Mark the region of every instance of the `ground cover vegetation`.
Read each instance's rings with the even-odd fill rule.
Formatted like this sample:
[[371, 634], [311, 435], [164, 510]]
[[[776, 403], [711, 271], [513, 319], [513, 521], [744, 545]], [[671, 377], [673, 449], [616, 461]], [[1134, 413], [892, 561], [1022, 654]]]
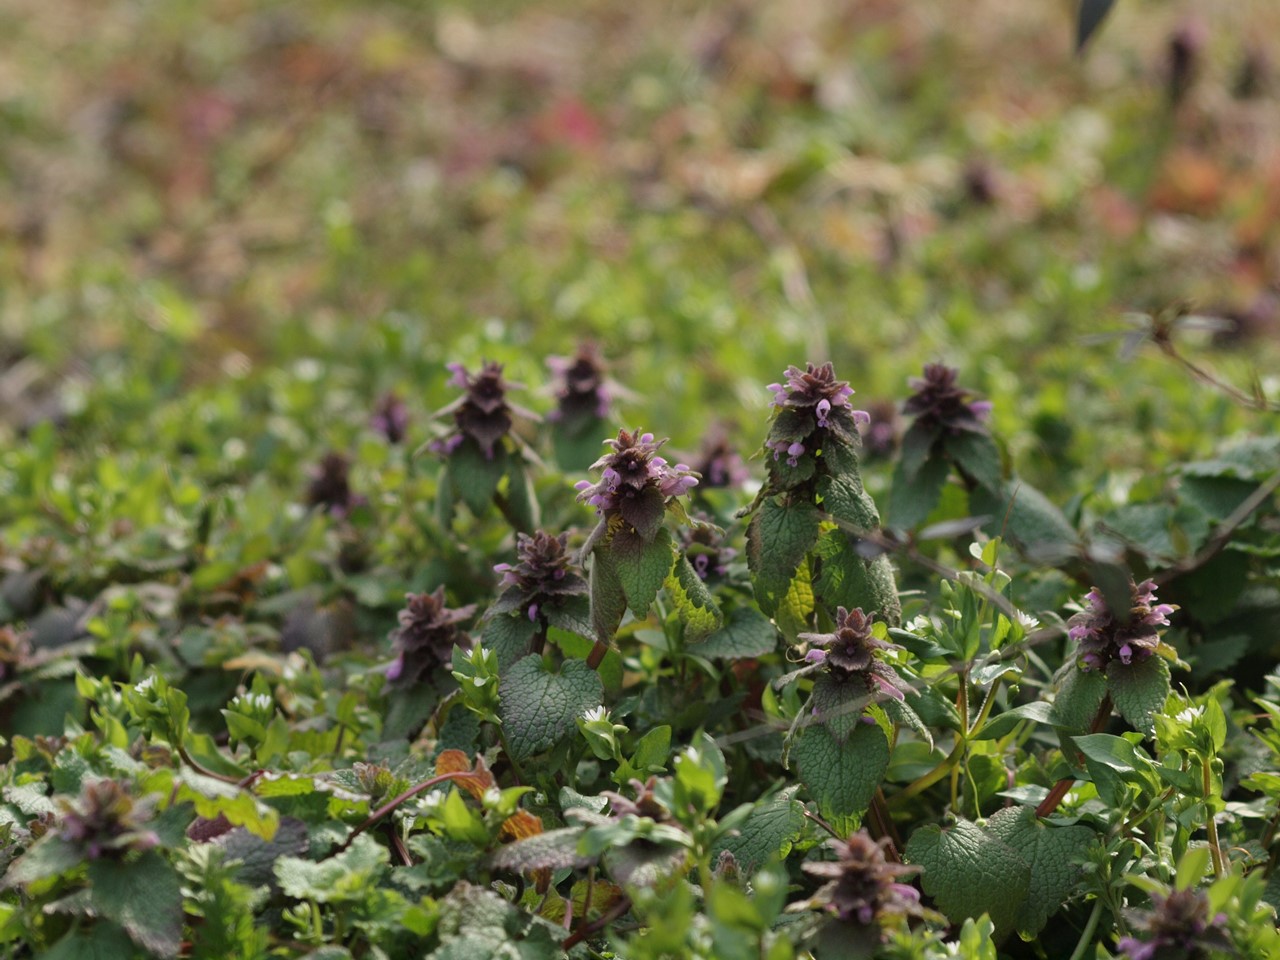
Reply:
[[1280, 296], [1280, 79], [1273, 73], [1280, 9], [1260, 1], [1056, 5], [919, 2], [404, 4], [153, 4], [15, 0], [1, 8], [0, 275], [0, 947], [8, 957], [371, 958], [1191, 958], [1280, 956], [1280, 503]]

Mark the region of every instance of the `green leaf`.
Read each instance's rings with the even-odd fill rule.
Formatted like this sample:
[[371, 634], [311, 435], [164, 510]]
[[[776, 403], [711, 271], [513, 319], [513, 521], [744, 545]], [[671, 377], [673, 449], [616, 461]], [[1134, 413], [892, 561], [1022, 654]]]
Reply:
[[508, 461], [506, 496], [509, 516], [516, 529], [522, 532], [530, 533], [538, 527], [540, 510], [538, 502], [534, 494], [532, 480], [524, 461], [517, 456], [509, 456]]
[[1000, 738], [1010, 731], [1019, 723], [1025, 720], [1031, 720], [1037, 723], [1052, 723], [1052, 705], [1044, 701], [1034, 701], [1003, 712], [989, 719], [981, 729], [971, 734], [970, 740], [987, 740]]
[[154, 954], [165, 957], [177, 956], [180, 948], [183, 918], [183, 904], [179, 876], [156, 851], [147, 851], [133, 861], [99, 859], [90, 863], [87, 873], [92, 884], [90, 898], [95, 912], [120, 925], [136, 943]]
[[742, 870], [749, 873], [775, 858], [784, 859], [790, 851], [792, 845], [803, 833], [805, 824], [804, 807], [795, 797], [800, 786], [790, 786], [768, 799], [760, 801], [737, 830], [730, 835], [721, 837], [713, 847], [712, 855], [713, 863], [725, 849], [733, 854]]
[[42, 960], [131, 960], [137, 956], [137, 949], [123, 930], [114, 923], [99, 921], [86, 930], [82, 928], [74, 929], [61, 939], [49, 950], [40, 954]]
[[839, 530], [828, 530], [819, 540], [815, 552], [820, 560], [819, 575], [814, 585], [817, 598], [830, 612], [841, 606], [850, 609], [857, 607], [869, 614], [877, 614], [894, 626], [901, 620], [901, 610], [891, 564], [886, 555], [867, 560], [857, 553], [850, 536]]
[[1163, 707], [1170, 692], [1170, 674], [1168, 665], [1164, 658], [1158, 655], [1152, 655], [1143, 660], [1126, 665], [1117, 660], [1110, 663], [1106, 671], [1108, 688], [1117, 711], [1135, 729], [1148, 736], [1154, 733], [1154, 714]]
[[995, 442], [988, 435], [967, 431], [945, 436], [942, 447], [963, 474], [975, 482], [978, 486], [994, 493], [1001, 491], [1002, 473], [1000, 454]]
[[298, 857], [281, 857], [274, 863], [274, 872], [282, 890], [287, 896], [301, 900], [314, 900], [320, 903], [359, 901], [364, 899], [388, 866], [389, 851], [368, 834], [359, 834], [348, 849], [320, 862], [316, 862]]
[[274, 881], [274, 864], [281, 856], [299, 856], [309, 849], [309, 826], [303, 821], [293, 817], [283, 817], [273, 840], [266, 841], [243, 828], [236, 828], [214, 839], [211, 843], [225, 850], [228, 861], [240, 861], [236, 871], [237, 881], [251, 887], [268, 885]]
[[1115, 0], [1080, 0], [1076, 37], [1076, 53], [1080, 53], [1106, 17], [1113, 5]]
[[64, 840], [55, 833], [50, 833], [33, 844], [24, 854], [11, 864], [3, 876], [3, 887], [19, 884], [27, 884], [72, 870], [84, 863], [84, 856], [80, 847]]
[[747, 537], [748, 564], [752, 574], [757, 601], [765, 615], [774, 615], [787, 593], [806, 554], [819, 536], [820, 511], [810, 502], [802, 500], [790, 501], [777, 497], [770, 497], [765, 499], [748, 526]]
[[950, 469], [949, 463], [943, 457], [932, 457], [925, 461], [914, 474], [908, 474], [905, 460], [900, 460], [893, 474], [890, 494], [888, 515], [890, 526], [907, 529], [917, 527], [927, 519], [937, 505]]
[[714, 633], [723, 624], [723, 618], [710, 593], [685, 556], [681, 554], [677, 558], [674, 566], [665, 583], [680, 619], [685, 625], [685, 642], [693, 643]]
[[618, 504], [619, 512], [623, 520], [632, 529], [625, 531], [636, 536], [646, 544], [653, 540], [662, 524], [665, 514], [665, 505], [666, 499], [658, 488], [651, 486], [643, 488], [637, 495], [621, 497]]
[[1107, 692], [1106, 678], [1098, 671], [1083, 671], [1071, 660], [1060, 670], [1061, 682], [1049, 713], [1049, 722], [1069, 732], [1085, 732], [1089, 730]]
[[605, 549], [610, 555], [629, 608], [636, 617], [644, 618], [671, 570], [675, 559], [670, 533], [664, 527], [658, 530], [651, 541], [646, 541], [638, 534], [624, 528], [616, 533]]
[[953, 924], [987, 913], [995, 926], [997, 941], [1014, 929], [1027, 898], [1031, 872], [1027, 862], [1005, 842], [969, 821], [962, 820], [945, 830], [934, 824], [924, 825], [912, 834], [905, 851], [905, 860], [923, 867], [922, 886]]
[[1007, 807], [998, 811], [987, 821], [987, 830], [1021, 855], [1031, 869], [1026, 897], [1015, 920], [1015, 929], [1024, 940], [1032, 940], [1073, 893], [1083, 873], [1082, 866], [1076, 862], [1095, 832], [1083, 825], [1049, 826], [1040, 821], [1031, 807]]
[[811, 584], [808, 563], [802, 563], [776, 610], [775, 623], [789, 643], [795, 643], [799, 633], [809, 630], [811, 617], [815, 609], [815, 600]]
[[539, 656], [531, 655], [515, 663], [501, 681], [499, 689], [500, 713], [514, 760], [519, 761], [548, 749], [570, 732], [576, 730], [576, 719], [586, 710], [600, 705], [603, 694], [601, 679], [584, 662], [573, 660], [565, 662], [559, 674], [547, 672]]
[[818, 491], [822, 501], [821, 506], [826, 513], [863, 533], [877, 529], [880, 525], [880, 517], [874, 502], [857, 480], [846, 477], [823, 477], [818, 484]]
[[981, 514], [992, 517], [984, 529], [993, 536], [1002, 536], [1006, 534], [1023, 548], [1052, 546], [1057, 547], [1074, 547], [1078, 541], [1077, 532], [1060, 510], [1040, 491], [1015, 477], [1001, 487], [998, 494], [984, 488], [977, 488], [970, 492], [970, 510], [975, 515]]
[[917, 420], [904, 434], [901, 447], [898, 467], [908, 480], [913, 480], [929, 459], [935, 443], [939, 438], [940, 432]]
[[807, 709], [812, 719], [825, 726], [839, 744], [843, 744], [851, 733], [860, 725], [864, 713], [872, 698], [866, 683], [859, 677], [844, 679], [830, 673], [824, 673], [815, 680]]
[[821, 813], [828, 818], [860, 818], [867, 809], [888, 765], [890, 754], [889, 745], [880, 727], [874, 724], [857, 723], [842, 744], [823, 724], [808, 725], [798, 734], [791, 748], [791, 758], [796, 765], [798, 776], [816, 802]]
[[1154, 764], [1146, 754], [1123, 737], [1099, 733], [1073, 737], [1072, 741], [1088, 761], [1100, 764], [1122, 775], [1125, 780], [1135, 781], [1144, 777], [1154, 778], [1155, 774]]
[[[551, 627], [548, 630], [548, 639], [562, 651], [566, 657], [582, 660], [586, 660], [594, 647], [594, 642], [579, 634]], [[615, 649], [610, 649], [605, 654], [596, 670], [606, 691], [617, 691], [623, 686], [624, 664], [621, 654]]]
[[496, 654], [500, 673], [517, 660], [529, 654], [533, 637], [538, 632], [538, 624], [522, 613], [493, 615], [484, 625], [481, 637], [482, 645]]
[[578, 845], [586, 829], [578, 825], [543, 832], [502, 846], [490, 857], [490, 865], [495, 869], [521, 873], [542, 869], [584, 868], [591, 863], [591, 859], [578, 853]]
[[476, 515], [483, 513], [491, 501], [506, 468], [506, 452], [500, 445], [496, 447], [493, 458], [488, 460], [474, 439], [468, 438], [448, 457], [448, 472], [451, 487]]
[[590, 611], [592, 626], [598, 640], [607, 643], [611, 642], [626, 611], [627, 599], [613, 561], [606, 548], [598, 548], [592, 556], [589, 578]]
[[690, 645], [686, 650], [689, 654], [706, 658], [742, 659], [763, 656], [773, 652], [777, 647], [778, 631], [771, 621], [754, 607], [745, 605], [731, 608], [724, 625], [704, 640]]

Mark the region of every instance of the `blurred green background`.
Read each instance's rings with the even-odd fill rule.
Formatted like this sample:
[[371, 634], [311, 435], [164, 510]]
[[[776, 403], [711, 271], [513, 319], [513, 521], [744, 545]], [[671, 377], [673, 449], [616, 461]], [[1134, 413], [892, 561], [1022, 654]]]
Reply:
[[141, 450], [238, 480], [267, 470], [296, 485], [296, 464], [280, 453], [346, 445], [377, 395], [397, 387], [418, 415], [451, 399], [442, 364], [500, 359], [537, 409], [550, 407], [544, 358], [594, 337], [631, 393], [622, 416], [691, 448], [712, 421], [728, 420], [745, 450], [758, 445], [771, 382], [787, 364], [831, 358], [863, 402], [899, 401], [924, 362], [943, 359], [995, 402], [994, 426], [1027, 479], [1063, 497], [1085, 485], [1134, 482], [1162, 464], [1205, 454], [1226, 434], [1271, 430], [1274, 417], [1246, 412], [1147, 348], [1121, 354], [1127, 311], [1161, 313], [1180, 303], [1227, 320], [1220, 331], [1179, 333], [1180, 347], [1245, 389], [1259, 370], [1276, 389], [1280, 269], [1280, 6], [1261, 0], [1185, 3], [1121, 0], [1083, 58], [1073, 56], [1075, 4], [937, 0], [486, 3], [10, 0], [0, 10], [0, 443], [12, 448], [38, 422], [56, 424], [59, 455], [88, 469], [106, 450]]

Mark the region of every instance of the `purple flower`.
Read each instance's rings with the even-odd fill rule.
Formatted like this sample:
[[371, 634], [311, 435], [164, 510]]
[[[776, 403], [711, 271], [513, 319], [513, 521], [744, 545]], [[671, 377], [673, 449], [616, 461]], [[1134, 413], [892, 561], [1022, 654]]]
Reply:
[[450, 456], [468, 439], [473, 441], [487, 459], [493, 459], [496, 447], [509, 432], [513, 424], [513, 414], [529, 419], [537, 419], [535, 415], [511, 404], [507, 399], [507, 391], [519, 385], [504, 381], [502, 376], [503, 366], [495, 362], [486, 361], [479, 372], [473, 376], [461, 364], [452, 363], [445, 365], [452, 373], [449, 383], [466, 391], [463, 397], [434, 414], [435, 418], [452, 413], [455, 425], [453, 432], [430, 443], [427, 448], [443, 456]]
[[349, 483], [350, 460], [339, 452], [328, 452], [311, 471], [311, 477], [307, 492], [308, 505], [324, 507], [330, 515], [339, 518], [345, 517], [352, 509], [367, 502], [365, 498], [354, 494]]
[[700, 485], [704, 488], [740, 488], [749, 478], [749, 473], [742, 458], [730, 445], [724, 428], [718, 425], [705, 437], [696, 465], [696, 471], [702, 478]]
[[549, 415], [550, 419], [572, 424], [607, 418], [610, 404], [610, 395], [606, 381], [606, 369], [598, 348], [593, 342], [581, 345], [573, 358], [547, 357], [547, 365], [560, 380], [556, 393], [558, 404], [556, 410]]
[[1166, 897], [1153, 895], [1153, 910], [1136, 912], [1130, 922], [1143, 937], [1127, 936], [1120, 939], [1116, 948], [1129, 960], [1207, 960], [1213, 951], [1235, 955], [1234, 946], [1225, 928], [1227, 916], [1221, 912], [1210, 919], [1208, 897], [1202, 890], [1185, 889], [1172, 892]]
[[956, 384], [958, 373], [956, 369], [938, 363], [925, 365], [923, 378], [911, 378], [908, 383], [916, 392], [904, 403], [903, 412], [916, 416], [916, 423], [941, 432], [959, 433], [963, 431], [986, 433], [985, 422], [991, 412], [991, 402], [970, 399], [973, 392]]
[[1122, 617], [1117, 617], [1108, 607], [1101, 591], [1095, 586], [1085, 596], [1086, 609], [1068, 619], [1068, 637], [1078, 643], [1077, 662], [1084, 671], [1103, 670], [1113, 661], [1117, 660], [1126, 665], [1146, 660], [1155, 652], [1159, 644], [1158, 627], [1168, 625], [1168, 614], [1178, 609], [1176, 605], [1157, 603], [1155, 581], [1147, 580], [1140, 584], [1130, 583], [1132, 606]]
[[400, 444], [405, 438], [409, 421], [408, 409], [403, 400], [393, 391], [384, 395], [375, 407], [370, 419], [370, 427], [382, 435], [392, 444]]
[[587, 583], [578, 572], [567, 549], [568, 534], [556, 536], [538, 530], [534, 535], [517, 534], [517, 564], [499, 563], [493, 570], [501, 575], [501, 584], [505, 589], [490, 610], [490, 615], [522, 613], [535, 623], [541, 615], [545, 619], [547, 612], [558, 608], [571, 598], [587, 594]]
[[818, 366], [808, 362], [804, 371], [795, 366], [789, 366], [785, 372], [786, 382], [771, 384], [767, 387], [774, 393], [773, 406], [802, 410], [812, 408], [815, 418], [815, 425], [820, 428], [828, 428], [834, 410], [837, 416], [844, 413], [856, 420], [859, 414], [865, 417], [865, 413], [851, 409], [848, 399], [854, 392], [847, 382], [836, 379], [833, 366], [830, 362]]
[[918, 890], [899, 881], [902, 877], [918, 872], [920, 868], [891, 862], [883, 855], [887, 839], [876, 842], [863, 830], [851, 835], [848, 842], [832, 839], [824, 845], [836, 853], [836, 861], [805, 862], [802, 871], [826, 881], [814, 896], [814, 902], [840, 921], [864, 927], [882, 927], [886, 922], [923, 914]]
[[63, 810], [58, 832], [61, 839], [81, 849], [85, 859], [122, 858], [129, 852], [147, 850], [159, 844], [158, 836], [144, 826], [151, 817], [154, 798], [134, 799], [123, 783], [108, 779], [88, 780], [82, 785], [79, 797], [73, 802], [58, 800]]
[[600, 458], [591, 468], [602, 470], [601, 480], [594, 484], [582, 480], [575, 486], [579, 491], [577, 499], [596, 507], [601, 514], [617, 509], [625, 509], [626, 502], [640, 499], [649, 491], [657, 491], [663, 499], [684, 494], [698, 483], [698, 477], [686, 464], [678, 463], [673, 466], [656, 454], [666, 440], [654, 442], [653, 434], [621, 430], [616, 439], [605, 441], [614, 451]]
[[828, 634], [800, 633], [798, 639], [808, 642], [812, 647], [805, 657], [809, 663], [824, 663], [829, 672], [843, 679], [859, 677], [865, 682], [868, 690], [901, 701], [909, 687], [897, 674], [895, 670], [876, 656], [878, 650], [899, 649], [898, 645], [876, 639], [872, 631], [872, 621], [859, 607], [851, 611], [838, 607], [834, 632]]
[[705, 581], [712, 577], [724, 577], [728, 572], [728, 564], [737, 556], [737, 551], [728, 545], [724, 531], [715, 526], [706, 514], [698, 513], [693, 516], [695, 523], [680, 530], [681, 545], [684, 553], [699, 578]]
[[861, 430], [864, 449], [872, 456], [886, 457], [891, 455], [898, 444], [899, 428], [896, 406], [892, 401], [878, 400], [869, 405], [868, 420]]
[[399, 627], [391, 632], [390, 637], [397, 652], [397, 658], [386, 673], [390, 680], [413, 684], [427, 677], [429, 673], [450, 663], [454, 646], [470, 649], [472, 639], [457, 626], [474, 614], [474, 604], [452, 610], [445, 605], [444, 587], [440, 586], [432, 593], [406, 594], [406, 607], [398, 613]]

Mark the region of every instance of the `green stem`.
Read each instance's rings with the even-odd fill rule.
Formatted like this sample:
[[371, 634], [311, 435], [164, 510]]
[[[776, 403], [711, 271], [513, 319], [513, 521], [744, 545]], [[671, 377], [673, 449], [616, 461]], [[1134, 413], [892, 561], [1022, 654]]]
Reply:
[[1211, 802], [1212, 790], [1210, 763], [1209, 758], [1202, 758], [1202, 781], [1206, 807], [1208, 814], [1206, 823], [1211, 857], [1213, 864], [1216, 878], [1220, 879], [1224, 872], [1224, 862], [1214, 813]]
[[891, 806], [896, 806], [926, 790], [949, 774], [963, 754], [966, 744], [962, 737], [957, 742], [949, 755], [934, 769], [918, 778], [900, 791], [889, 801]]
[[1102, 912], [1103, 902], [1100, 898], [1095, 901], [1094, 908], [1083, 930], [1080, 938], [1069, 960], [1083, 960], [1093, 944], [1093, 938]]

